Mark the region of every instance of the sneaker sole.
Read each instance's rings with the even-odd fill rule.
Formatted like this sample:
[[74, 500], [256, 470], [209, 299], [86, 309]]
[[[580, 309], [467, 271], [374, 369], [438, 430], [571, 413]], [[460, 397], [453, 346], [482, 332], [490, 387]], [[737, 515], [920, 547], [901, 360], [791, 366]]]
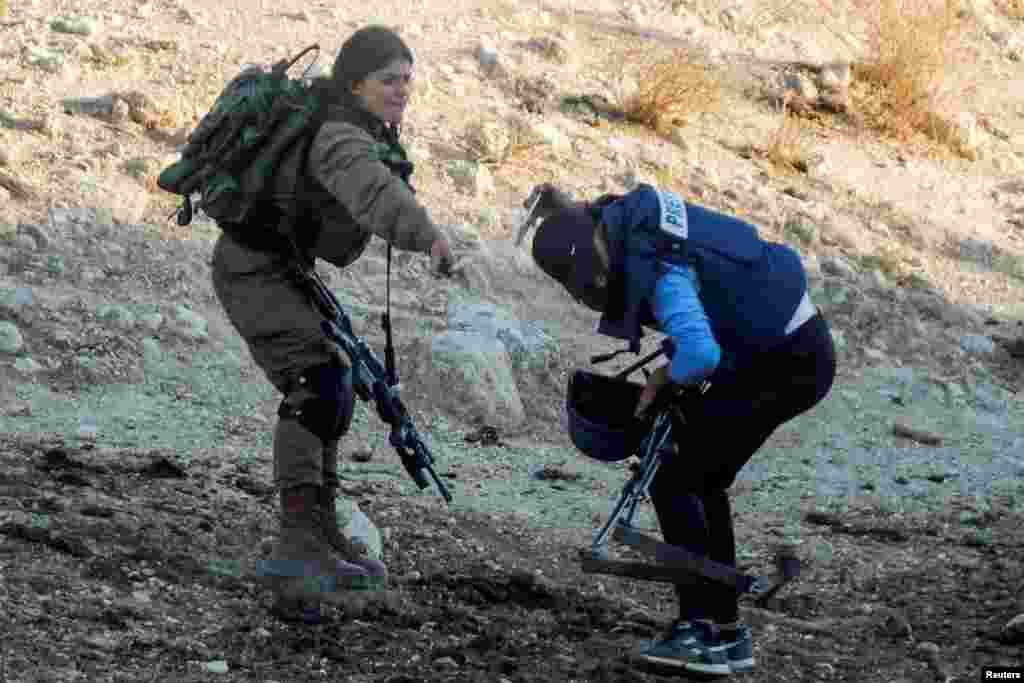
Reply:
[[683, 661], [677, 659], [665, 658], [649, 655], [640, 655], [641, 660], [651, 663], [694, 672], [714, 675], [727, 676], [732, 673], [728, 664], [705, 664]]
[[754, 658], [752, 657], [748, 659], [738, 660], [734, 661], [730, 659], [728, 666], [733, 673], [740, 673], [749, 671], [755, 668], [756, 663]]

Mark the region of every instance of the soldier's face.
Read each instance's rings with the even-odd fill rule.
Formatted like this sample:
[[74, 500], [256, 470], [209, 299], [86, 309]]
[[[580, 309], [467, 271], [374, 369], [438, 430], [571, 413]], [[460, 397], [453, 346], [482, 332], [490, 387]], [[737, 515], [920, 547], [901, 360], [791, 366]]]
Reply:
[[365, 109], [387, 123], [400, 124], [412, 90], [413, 67], [411, 63], [402, 59], [396, 59], [385, 67], [369, 74], [364, 80], [352, 86], [352, 93], [359, 97]]

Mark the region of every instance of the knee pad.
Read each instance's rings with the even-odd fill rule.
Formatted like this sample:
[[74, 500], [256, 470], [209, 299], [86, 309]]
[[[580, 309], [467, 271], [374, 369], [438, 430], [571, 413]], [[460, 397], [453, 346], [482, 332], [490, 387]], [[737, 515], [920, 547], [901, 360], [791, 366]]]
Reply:
[[348, 431], [353, 417], [354, 402], [351, 369], [338, 363], [333, 362], [311, 367], [300, 374], [291, 391], [280, 404], [278, 414], [280, 419], [294, 419], [316, 436], [325, 444], [338, 439]]

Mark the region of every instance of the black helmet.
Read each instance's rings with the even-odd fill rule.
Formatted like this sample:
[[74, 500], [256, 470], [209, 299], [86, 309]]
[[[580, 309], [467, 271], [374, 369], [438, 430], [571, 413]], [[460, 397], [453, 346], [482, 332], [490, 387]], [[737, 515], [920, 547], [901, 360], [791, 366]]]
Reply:
[[588, 457], [607, 462], [624, 460], [634, 454], [640, 446], [648, 426], [643, 419], [635, 418], [634, 414], [643, 386], [626, 380], [601, 375], [577, 369], [573, 373], [567, 386], [566, 409], [570, 437], [576, 448]]
[[[597, 311], [603, 311], [607, 292], [607, 268], [595, 245], [595, 234], [598, 224], [590, 210], [582, 208], [571, 208], [555, 213], [542, 222], [533, 238], [532, 249], [533, 258], [542, 270], [561, 284], [580, 302]], [[603, 282], [600, 276], [606, 276]]]

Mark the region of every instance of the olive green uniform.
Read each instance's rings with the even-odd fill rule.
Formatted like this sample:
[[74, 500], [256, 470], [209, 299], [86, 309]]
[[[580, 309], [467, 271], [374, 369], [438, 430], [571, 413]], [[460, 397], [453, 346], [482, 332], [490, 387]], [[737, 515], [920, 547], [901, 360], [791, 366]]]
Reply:
[[[288, 156], [274, 180], [283, 188], [292, 187], [298, 177], [310, 178], [301, 185], [304, 211], [295, 229], [301, 247], [310, 261], [320, 257], [343, 269], [361, 255], [374, 233], [399, 249], [429, 253], [432, 244], [442, 235], [415, 198], [409, 186], [388, 161], [405, 155], [396, 141], [389, 144], [382, 124], [356, 116], [341, 106], [329, 106], [323, 123], [306, 152], [301, 145]], [[256, 363], [285, 398], [283, 404], [300, 405], [310, 397], [301, 375], [308, 369], [338, 361], [347, 365], [345, 357], [335, 361], [319, 327], [322, 317], [289, 273], [290, 255], [288, 249], [265, 250], [248, 237], [257, 230], [272, 236], [274, 224], [263, 226], [226, 226], [215, 247], [212, 264], [214, 288], [226, 314], [245, 340]], [[347, 420], [334, 439], [322, 439], [296, 420], [279, 419], [274, 436], [274, 480], [281, 489], [305, 484], [320, 485], [336, 484], [337, 439], [348, 429]]]

